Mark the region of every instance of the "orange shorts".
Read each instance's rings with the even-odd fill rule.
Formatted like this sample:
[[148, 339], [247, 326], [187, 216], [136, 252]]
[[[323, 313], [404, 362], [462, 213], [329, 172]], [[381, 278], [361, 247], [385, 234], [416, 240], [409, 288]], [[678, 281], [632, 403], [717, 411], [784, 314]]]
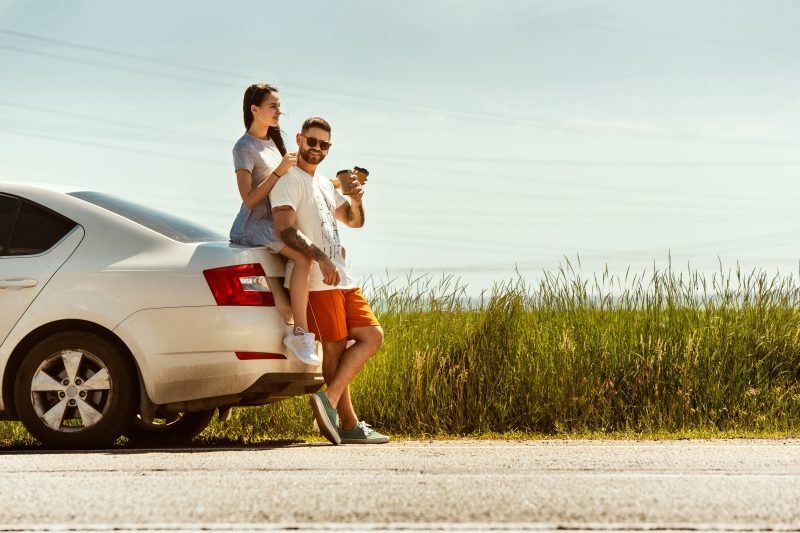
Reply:
[[380, 325], [359, 288], [351, 289], [337, 289], [309, 292], [309, 302], [307, 314], [307, 319], [310, 332], [314, 333], [319, 341], [331, 342], [346, 339], [351, 328]]

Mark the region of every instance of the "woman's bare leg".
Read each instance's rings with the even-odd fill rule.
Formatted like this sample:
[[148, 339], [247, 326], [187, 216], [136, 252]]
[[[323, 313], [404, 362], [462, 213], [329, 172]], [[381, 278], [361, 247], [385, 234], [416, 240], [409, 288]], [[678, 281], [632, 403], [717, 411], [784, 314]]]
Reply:
[[285, 247], [280, 250], [280, 254], [290, 259], [294, 262], [293, 272], [291, 278], [289, 291], [291, 307], [294, 318], [294, 324], [295, 328], [301, 328], [304, 332], [308, 331], [307, 316], [309, 285], [309, 277], [311, 269], [312, 259], [305, 255], [288, 247]]

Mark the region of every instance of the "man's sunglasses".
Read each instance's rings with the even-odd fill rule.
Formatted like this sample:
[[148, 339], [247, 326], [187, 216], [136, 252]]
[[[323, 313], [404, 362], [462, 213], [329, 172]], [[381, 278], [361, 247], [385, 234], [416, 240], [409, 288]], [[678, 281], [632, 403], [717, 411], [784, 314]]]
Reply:
[[301, 134], [302, 137], [306, 138], [306, 141], [309, 147], [314, 148], [318, 143], [321, 150], [328, 150], [332, 145], [330, 142], [324, 141], [311, 137], [306, 136]]

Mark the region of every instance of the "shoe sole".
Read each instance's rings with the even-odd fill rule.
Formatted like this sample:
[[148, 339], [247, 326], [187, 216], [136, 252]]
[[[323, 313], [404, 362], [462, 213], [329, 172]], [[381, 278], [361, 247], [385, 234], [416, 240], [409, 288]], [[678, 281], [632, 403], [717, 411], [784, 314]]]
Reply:
[[389, 442], [389, 439], [349, 439], [341, 438], [341, 444], [385, 444]]
[[322, 361], [318, 359], [314, 360], [307, 360], [302, 357], [298, 352], [296, 352], [292, 346], [284, 341], [283, 344], [294, 357], [305, 364], [312, 365], [316, 366], [321, 365]]
[[329, 419], [325, 408], [321, 399], [314, 394], [312, 394], [310, 399], [311, 407], [320, 430], [320, 433], [332, 443], [335, 445], [339, 445], [342, 441], [338, 434], [338, 432]]

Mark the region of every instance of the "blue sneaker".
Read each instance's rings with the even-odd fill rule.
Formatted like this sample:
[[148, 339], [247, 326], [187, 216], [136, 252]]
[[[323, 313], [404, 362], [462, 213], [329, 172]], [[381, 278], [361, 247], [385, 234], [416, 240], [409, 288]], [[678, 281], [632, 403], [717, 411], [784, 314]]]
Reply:
[[311, 406], [321, 434], [327, 438], [332, 443], [336, 445], [341, 444], [341, 439], [337, 430], [338, 422], [338, 414], [335, 408], [333, 408], [324, 392], [318, 392], [311, 395], [310, 400]]
[[374, 430], [364, 421], [359, 421], [353, 429], [349, 430], [342, 430], [338, 432], [342, 443], [345, 444], [379, 444], [388, 443], [390, 438]]

